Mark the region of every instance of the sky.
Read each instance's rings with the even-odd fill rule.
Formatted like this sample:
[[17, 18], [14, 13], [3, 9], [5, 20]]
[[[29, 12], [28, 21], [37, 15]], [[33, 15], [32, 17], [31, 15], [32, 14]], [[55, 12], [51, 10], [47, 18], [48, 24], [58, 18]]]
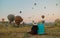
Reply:
[[[0, 22], [3, 17], [6, 21], [8, 20], [7, 17], [9, 14], [12, 14], [16, 16], [19, 15], [25, 20], [22, 21], [28, 22], [32, 22], [32, 20], [37, 21], [41, 21], [42, 20], [41, 16], [44, 15], [45, 17], [45, 21], [50, 22], [52, 22], [56, 19], [60, 19], [60, 0], [0, 0]], [[37, 3], [36, 4], [36, 5], [33, 4]], [[22, 13], [19, 12], [22, 11]]]

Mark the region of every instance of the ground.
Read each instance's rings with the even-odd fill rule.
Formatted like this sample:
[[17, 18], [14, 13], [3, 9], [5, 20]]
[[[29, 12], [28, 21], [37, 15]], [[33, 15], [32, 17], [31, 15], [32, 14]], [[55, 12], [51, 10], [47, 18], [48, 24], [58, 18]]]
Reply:
[[[33, 26], [23, 25], [25, 26], [16, 27], [12, 26], [15, 24], [0, 24], [0, 38], [60, 38], [60, 27], [52, 26], [47, 27], [49, 26], [45, 26], [45, 33], [47, 34], [43, 35], [32, 35], [27, 32], [31, 31], [31, 27]], [[8, 25], [8, 26], [7, 27], [7, 25]]]

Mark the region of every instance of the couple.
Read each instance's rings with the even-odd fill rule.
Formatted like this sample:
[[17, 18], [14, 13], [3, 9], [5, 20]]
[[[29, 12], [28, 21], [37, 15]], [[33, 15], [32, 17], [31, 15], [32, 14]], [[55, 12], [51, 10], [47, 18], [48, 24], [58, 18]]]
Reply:
[[40, 34], [38, 35], [43, 34], [44, 34], [44, 23], [42, 22], [37, 23], [33, 22], [33, 27], [32, 25], [31, 32], [30, 33], [34, 35], [36, 34]]

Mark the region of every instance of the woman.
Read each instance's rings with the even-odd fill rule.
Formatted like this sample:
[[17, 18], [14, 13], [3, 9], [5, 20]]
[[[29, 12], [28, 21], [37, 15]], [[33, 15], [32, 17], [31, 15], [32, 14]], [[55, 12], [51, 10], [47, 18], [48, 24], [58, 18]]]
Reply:
[[40, 34], [44, 34], [45, 33], [44, 30], [44, 24], [45, 23], [42, 22], [38, 23], [38, 26], [37, 24], [38, 28], [37, 33]]

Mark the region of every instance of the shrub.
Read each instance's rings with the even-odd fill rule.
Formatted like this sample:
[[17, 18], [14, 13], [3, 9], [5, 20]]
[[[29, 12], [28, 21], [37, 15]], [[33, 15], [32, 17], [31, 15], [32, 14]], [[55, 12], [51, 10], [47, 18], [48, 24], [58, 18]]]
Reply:
[[56, 19], [55, 22], [55, 26], [60, 26], [60, 19]]

